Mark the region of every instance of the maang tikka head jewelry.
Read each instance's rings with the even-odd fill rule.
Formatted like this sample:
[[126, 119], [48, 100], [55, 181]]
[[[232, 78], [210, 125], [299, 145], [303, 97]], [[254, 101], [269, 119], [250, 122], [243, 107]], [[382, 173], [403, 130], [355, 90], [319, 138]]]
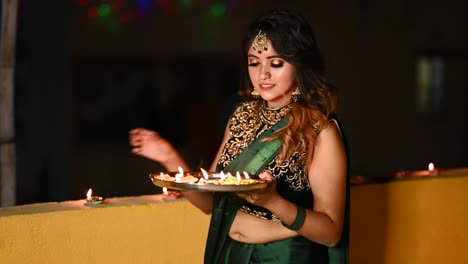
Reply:
[[262, 33], [261, 29], [256, 36], [253, 41], [253, 49], [258, 51], [259, 54], [263, 53], [261, 52], [263, 51], [267, 51], [268, 49], [268, 38], [266, 34], [267, 33]]

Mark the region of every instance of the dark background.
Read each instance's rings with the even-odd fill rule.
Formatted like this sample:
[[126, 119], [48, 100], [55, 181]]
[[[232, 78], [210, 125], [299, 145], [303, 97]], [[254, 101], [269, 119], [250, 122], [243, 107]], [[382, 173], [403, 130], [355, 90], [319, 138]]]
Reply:
[[[128, 144], [128, 131], [136, 126], [155, 129], [174, 143], [194, 168], [209, 167], [219, 142], [238, 87], [240, 41], [246, 26], [254, 17], [274, 7], [298, 8], [312, 23], [327, 63], [328, 75], [340, 89], [338, 112], [343, 120], [351, 148], [351, 172], [352, 176], [381, 177], [403, 170], [425, 170], [430, 161], [440, 168], [467, 166], [466, 112], [467, 64], [468, 4], [463, 0], [435, 1], [397, 0], [377, 1], [321, 1], [173, 0], [52, 0], [47, 1], [20, 1], [18, 17], [16, 84], [17, 174], [17, 204], [82, 199], [90, 187], [97, 194], [107, 197], [140, 195], [161, 192], [149, 181], [148, 174], [162, 170], [159, 165], [131, 154]], [[429, 76], [421, 77], [418, 65], [432, 65]]]

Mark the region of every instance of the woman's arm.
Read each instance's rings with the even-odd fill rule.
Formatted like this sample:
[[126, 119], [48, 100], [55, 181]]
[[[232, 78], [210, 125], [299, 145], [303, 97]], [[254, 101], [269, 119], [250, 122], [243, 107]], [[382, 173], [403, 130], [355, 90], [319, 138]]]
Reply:
[[[156, 132], [142, 128], [137, 128], [130, 131], [130, 145], [133, 147], [132, 152], [137, 155], [144, 157], [159, 163], [169, 171], [178, 171], [179, 165], [185, 171], [189, 171], [191, 170], [180, 154], [171, 143], [161, 136]], [[210, 214], [212, 210], [213, 196], [212, 192], [188, 191], [182, 191], [183, 195], [195, 206], [205, 213]], [[210, 169], [213, 171], [215, 170], [217, 161], [221, 157], [222, 148], [227, 140], [229, 135], [228, 127], [227, 127], [224, 135], [223, 142]]]
[[168, 171], [178, 171], [178, 166], [182, 167], [186, 171], [190, 171], [189, 167], [178, 151], [175, 148], [169, 141], [159, 135], [157, 132], [143, 128], [137, 128], [130, 131], [129, 136], [129, 142], [132, 147], [132, 153], [146, 158], [159, 163]]
[[[347, 158], [342, 138], [338, 128], [334, 122], [329, 122], [323, 129], [318, 137], [316, 145], [313, 159], [308, 165], [308, 173], [314, 199], [314, 210], [306, 210], [306, 216], [303, 226], [296, 231], [301, 235], [315, 242], [329, 246], [334, 246], [340, 241], [344, 218], [346, 191]], [[294, 222], [297, 215], [297, 208], [295, 204], [276, 194], [265, 197], [255, 203], [268, 209], [278, 216], [285, 224], [289, 225]], [[272, 188], [276, 189], [276, 185], [272, 184], [266, 188]], [[256, 193], [253, 197], [257, 198]]]

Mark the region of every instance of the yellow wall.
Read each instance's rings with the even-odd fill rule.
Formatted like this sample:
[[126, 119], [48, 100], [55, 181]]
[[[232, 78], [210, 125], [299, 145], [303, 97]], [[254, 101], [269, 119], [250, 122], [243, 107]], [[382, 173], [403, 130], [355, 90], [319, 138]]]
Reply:
[[[110, 199], [111, 203], [102, 207], [90, 208], [83, 206], [83, 201], [77, 201], [65, 202], [66, 209], [54, 211], [57, 206], [64, 207], [64, 203], [50, 203], [0, 209], [0, 263], [5, 264], [46, 263], [50, 264], [59, 263], [75, 263], [83, 264], [100, 263], [125, 264], [136, 263], [140, 264], [149, 263], [202, 263], [204, 247], [209, 217], [196, 209], [184, 200], [160, 203], [161, 196], [157, 195], [140, 202], [141, 198], [135, 198], [126, 205], [119, 205], [119, 199]], [[16, 214], [24, 210], [27, 214]], [[18, 212], [12, 214], [11, 209]]]
[[[164, 263], [202, 263], [204, 247], [210, 217], [203, 214], [183, 199], [175, 201], [164, 202], [161, 195], [150, 196], [114, 198], [104, 205], [93, 208], [83, 206], [84, 200], [0, 208], [0, 263], [81, 263]], [[468, 221], [468, 177], [441, 177], [416, 180], [405, 180], [378, 184], [354, 185], [351, 189], [351, 236], [350, 259], [351, 264], [459, 263], [468, 263], [468, 229], [466, 225]]]
[[405, 180], [382, 184], [358, 185], [352, 187], [351, 196], [351, 229], [350, 258], [352, 264], [369, 263], [379, 263], [411, 264], [468, 263], [468, 194], [468, 177], [429, 178], [414, 180]]

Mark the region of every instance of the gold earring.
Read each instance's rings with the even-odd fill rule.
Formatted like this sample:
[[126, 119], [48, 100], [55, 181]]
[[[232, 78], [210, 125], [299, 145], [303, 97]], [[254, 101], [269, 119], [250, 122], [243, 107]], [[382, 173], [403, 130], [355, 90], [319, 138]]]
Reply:
[[294, 101], [298, 101], [300, 99], [301, 95], [300, 89], [298, 85], [295, 90], [292, 94], [292, 97]]
[[253, 89], [251, 93], [251, 96], [255, 98], [259, 98], [260, 96], [260, 94], [256, 91], [258, 90]]

